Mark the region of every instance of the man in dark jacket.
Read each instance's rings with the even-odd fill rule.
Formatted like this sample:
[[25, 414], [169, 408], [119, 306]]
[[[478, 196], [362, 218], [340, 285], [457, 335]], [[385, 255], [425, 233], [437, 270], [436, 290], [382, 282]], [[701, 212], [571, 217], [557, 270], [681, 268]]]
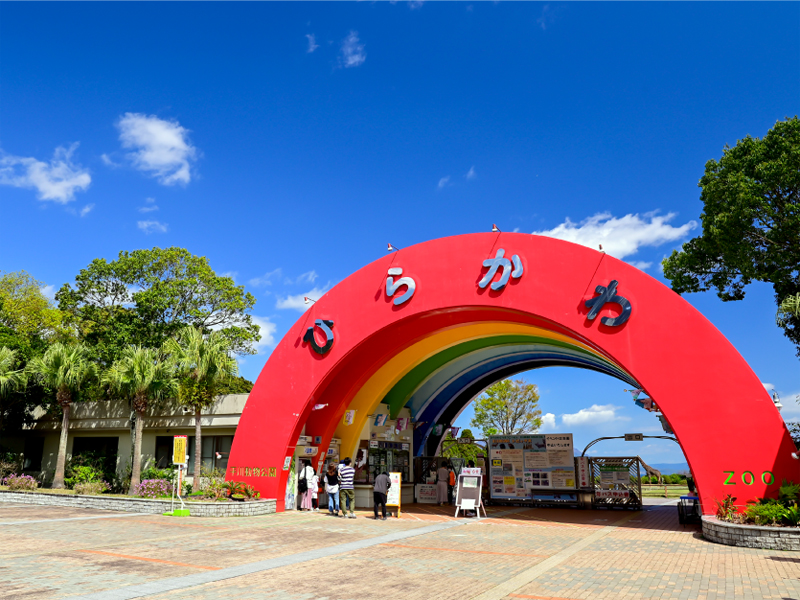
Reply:
[[376, 521], [378, 518], [378, 506], [381, 505], [382, 509], [382, 520], [386, 520], [386, 509], [387, 495], [388, 491], [391, 486], [391, 482], [389, 476], [385, 471], [376, 477], [373, 494], [374, 500], [374, 517]]

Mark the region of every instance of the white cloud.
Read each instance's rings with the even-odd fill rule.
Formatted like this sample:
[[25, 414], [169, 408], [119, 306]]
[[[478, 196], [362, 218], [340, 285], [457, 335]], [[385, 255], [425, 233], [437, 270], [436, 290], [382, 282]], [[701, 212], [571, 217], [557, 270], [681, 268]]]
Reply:
[[39, 200], [51, 200], [61, 204], [65, 204], [73, 200], [76, 191], [85, 191], [92, 181], [88, 171], [72, 162], [72, 156], [79, 144], [74, 142], [69, 148], [61, 147], [56, 148], [53, 158], [48, 163], [40, 161], [32, 157], [23, 157], [8, 155], [0, 155], [0, 184], [23, 188], [29, 188], [36, 189]]
[[307, 272], [300, 275], [293, 283], [301, 283], [305, 282], [313, 284], [318, 277], [318, 274], [313, 270]]
[[254, 346], [259, 354], [265, 350], [274, 347], [276, 342], [275, 336], [277, 329], [276, 324], [271, 322], [268, 317], [261, 317], [253, 315], [252, 318], [253, 322], [259, 326], [261, 338]]
[[424, 0], [410, 0], [408, 3], [410, 9], [413, 10], [419, 9], [423, 6], [424, 2]]
[[565, 222], [550, 230], [532, 232], [535, 234], [573, 242], [598, 250], [601, 243], [605, 252], [619, 259], [634, 254], [643, 246], [657, 246], [669, 242], [674, 242], [683, 238], [698, 225], [694, 220], [677, 227], [668, 224], [677, 214], [671, 213], [661, 216], [653, 212], [641, 214], [629, 214], [620, 218], [614, 217], [609, 213], [598, 213], [576, 224], [567, 218]]
[[282, 277], [282, 268], [276, 268], [276, 269], [263, 275], [259, 277], [253, 278], [248, 281], [249, 284], [255, 287], [261, 287], [273, 284], [273, 280], [278, 279]]
[[357, 31], [351, 31], [347, 37], [342, 41], [340, 63], [346, 68], [359, 66], [365, 62], [366, 54], [364, 50], [365, 46], [360, 42]]
[[101, 155], [101, 159], [105, 165], [113, 168], [117, 168], [121, 166], [121, 165], [113, 161], [109, 155], [105, 153], [104, 153], [102, 154]]
[[575, 413], [562, 415], [562, 424], [566, 426], [577, 426], [623, 420], [628, 420], [627, 418], [616, 415], [616, 411], [622, 408], [611, 404], [605, 405], [599, 405], [595, 404], [590, 407], [582, 409]]
[[160, 210], [159, 208], [155, 203], [155, 198], [146, 198], [145, 205], [136, 209], [141, 213], [146, 213]]
[[51, 300], [55, 299], [55, 285], [46, 285], [41, 288], [42, 294]]
[[652, 266], [652, 262], [640, 261], [630, 261], [629, 264], [643, 271], [644, 271], [651, 266]]
[[774, 390], [775, 388], [774, 384], [761, 382], [763, 383], [761, 384], [764, 386], [765, 390], [771, 394]]
[[448, 184], [450, 180], [450, 176], [447, 176], [440, 179], [437, 186], [437, 189], [441, 189], [448, 185]]
[[276, 303], [276, 308], [281, 309], [293, 309], [304, 313], [313, 303], [305, 304], [304, 298], [308, 297], [313, 300], [319, 300], [327, 291], [329, 286], [325, 286], [325, 288], [314, 287], [313, 289], [303, 294], [295, 295], [290, 295], [286, 297], [278, 297]]
[[138, 221], [137, 224], [138, 228], [147, 234], [155, 232], [162, 233], [166, 233], [168, 229], [168, 224], [153, 220], [149, 220], [147, 221]]
[[227, 277], [231, 278], [236, 284], [238, 273], [239, 272], [233, 271], [229, 271], [227, 272], [219, 273], [220, 278], [221, 277]]
[[167, 121], [152, 115], [148, 116], [140, 113], [126, 113], [117, 123], [120, 133], [120, 140], [124, 148], [132, 150], [128, 155], [135, 168], [148, 173], [164, 185], [171, 185], [178, 183], [185, 185], [191, 181], [191, 163], [197, 159], [197, 149], [188, 142], [188, 131], [176, 121]]
[[541, 14], [537, 21], [542, 30], [546, 30], [548, 26], [549, 26], [555, 22], [557, 11], [548, 4], [544, 4]]
[[556, 416], [552, 413], [547, 413], [541, 416], [542, 424], [537, 432], [541, 433], [548, 432], [552, 432], [556, 430]]
[[320, 46], [316, 42], [314, 34], [306, 34], [305, 38], [306, 37], [308, 41], [308, 46], [307, 53], [313, 53]]
[[472, 180], [476, 178], [477, 174], [476, 174], [474, 166], [472, 166], [469, 170], [465, 176], [467, 180]]
[[93, 204], [88, 204], [83, 207], [80, 211], [79, 213], [80, 217], [84, 217], [89, 214], [92, 210], [94, 208], [95, 204], [91, 203]]

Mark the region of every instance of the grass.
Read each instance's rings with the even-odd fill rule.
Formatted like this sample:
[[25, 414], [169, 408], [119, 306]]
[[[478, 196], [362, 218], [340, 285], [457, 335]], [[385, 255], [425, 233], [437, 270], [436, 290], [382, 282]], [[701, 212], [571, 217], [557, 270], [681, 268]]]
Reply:
[[[59, 495], [75, 495], [75, 491], [70, 489], [37, 488], [36, 490], [15, 490], [18, 491], [28, 491], [40, 493]], [[215, 500], [208, 498], [204, 498], [196, 496], [188, 496], [184, 495], [183, 498], [185, 502], [215, 502]], [[119, 494], [103, 493], [102, 497], [131, 498], [137, 498], [126, 494]], [[0, 490], [5, 491], [12, 491], [6, 486], [0, 486]], [[166, 497], [157, 498], [160, 500], [169, 500], [171, 496], [164, 496]], [[228, 498], [222, 499], [216, 502], [228, 502]]]
[[688, 495], [689, 491], [686, 486], [678, 484], [666, 484], [667, 493], [666, 497], [664, 491], [665, 485], [642, 485], [642, 496], [645, 497], [677, 498], [683, 495]]

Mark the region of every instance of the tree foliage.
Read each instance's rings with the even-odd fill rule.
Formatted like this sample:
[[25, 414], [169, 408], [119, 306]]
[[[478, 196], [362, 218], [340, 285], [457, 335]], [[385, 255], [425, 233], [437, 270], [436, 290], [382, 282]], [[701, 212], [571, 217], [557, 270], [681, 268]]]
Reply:
[[173, 366], [158, 350], [136, 346], [128, 346], [122, 352], [120, 357], [105, 373], [103, 379], [119, 395], [130, 400], [136, 414], [134, 447], [130, 492], [132, 495], [140, 482], [141, 466], [141, 440], [144, 416], [153, 403], [174, 398], [178, 390], [177, 382]]
[[535, 432], [541, 425], [541, 412], [538, 408], [539, 395], [537, 386], [533, 384], [527, 384], [522, 380], [514, 381], [507, 379], [494, 384], [487, 389], [474, 402], [474, 416], [471, 421], [471, 425], [480, 429], [484, 436], [499, 434], [518, 434]]
[[171, 247], [121, 252], [116, 260], [95, 259], [77, 275], [74, 286], [66, 283], [56, 295], [61, 310], [70, 315], [82, 339], [96, 349], [99, 360], [106, 365], [112, 364], [129, 344], [158, 349], [171, 336], [187, 325], [198, 327], [204, 332], [218, 330], [228, 340], [234, 353], [254, 354], [253, 343], [260, 339], [259, 328], [248, 313], [255, 304], [255, 298], [229, 277], [219, 276], [211, 269], [206, 258], [195, 256], [185, 249]]
[[43, 293], [44, 284], [24, 271], [0, 274], [0, 326], [14, 332], [21, 342], [31, 345], [37, 340], [51, 339], [66, 333], [62, 314]]
[[451, 443], [457, 441], [449, 431], [442, 446], [443, 450], [442, 455], [448, 458], [462, 458], [467, 465], [469, 460], [476, 461], [479, 447], [472, 443], [465, 443], [464, 440], [475, 440], [474, 435], [470, 429], [464, 429], [459, 436], [459, 443]]
[[51, 390], [55, 390], [56, 400], [62, 411], [62, 424], [53, 487], [63, 489], [67, 441], [71, 406], [82, 387], [97, 377], [98, 371], [96, 366], [90, 358], [88, 349], [84, 344], [68, 345], [57, 341], [49, 347], [42, 357], [36, 357], [28, 363], [27, 368], [32, 377]]
[[[665, 275], [671, 282], [673, 290], [679, 293], [704, 291], [714, 289], [723, 301], [739, 300], [745, 297], [745, 286], [754, 281], [772, 283], [778, 307], [786, 298], [800, 294], [800, 122], [796, 116], [779, 122], [761, 139], [748, 136], [731, 148], [726, 146], [719, 161], [709, 160], [699, 184], [704, 209], [701, 216], [702, 234], [686, 243], [663, 262]], [[800, 316], [785, 310], [777, 319], [786, 335], [800, 348]]]

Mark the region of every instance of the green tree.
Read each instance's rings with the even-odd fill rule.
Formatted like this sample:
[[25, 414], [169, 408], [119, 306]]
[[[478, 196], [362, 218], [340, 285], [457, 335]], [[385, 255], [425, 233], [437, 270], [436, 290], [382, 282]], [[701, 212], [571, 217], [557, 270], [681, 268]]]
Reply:
[[541, 412], [538, 408], [539, 395], [537, 386], [533, 384], [527, 384], [522, 380], [514, 381], [507, 379], [494, 384], [487, 389], [475, 400], [474, 409], [474, 414], [471, 425], [480, 429], [484, 436], [499, 434], [519, 434], [535, 432], [541, 425]]
[[43, 293], [44, 284], [24, 271], [0, 274], [0, 326], [14, 332], [21, 342], [33, 345], [35, 340], [51, 339], [68, 334], [64, 322], [63, 315]]
[[199, 327], [204, 332], [219, 330], [229, 341], [234, 353], [255, 354], [253, 344], [260, 339], [259, 328], [248, 313], [255, 304], [255, 298], [229, 277], [219, 276], [211, 269], [206, 258], [195, 256], [185, 249], [170, 247], [121, 252], [116, 260], [95, 259], [77, 275], [74, 286], [66, 283], [56, 295], [61, 310], [69, 314], [81, 338], [95, 349], [102, 364], [108, 365], [114, 362], [129, 344], [159, 349], [165, 340], [187, 325]]
[[141, 468], [141, 444], [144, 416], [153, 402], [174, 398], [178, 390], [177, 382], [173, 366], [158, 350], [136, 346], [129, 346], [121, 351], [121, 356], [104, 375], [104, 382], [108, 384], [112, 390], [131, 401], [136, 417], [135, 421], [133, 459], [131, 478], [130, 494], [134, 495], [136, 486], [140, 484]]
[[[745, 286], [754, 281], [771, 283], [779, 306], [785, 299], [800, 294], [800, 160], [800, 121], [796, 116], [779, 122], [761, 139], [748, 136], [731, 148], [726, 146], [719, 161], [709, 160], [699, 184], [704, 209], [701, 216], [702, 234], [688, 242], [663, 261], [664, 273], [677, 293], [704, 291], [714, 289], [723, 301], [739, 300], [745, 297]], [[800, 349], [800, 315], [785, 311], [777, 321], [786, 334]]]
[[0, 406], [0, 431], [2, 431], [4, 418], [6, 412], [5, 401], [12, 393], [17, 391], [26, 387], [27, 383], [27, 378], [23, 369], [15, 368], [18, 366], [17, 351], [6, 347], [0, 347], [0, 402], [2, 402], [2, 406]]
[[64, 485], [64, 475], [69, 424], [71, 406], [82, 387], [97, 376], [97, 366], [89, 359], [89, 351], [84, 344], [67, 345], [57, 341], [48, 348], [42, 357], [37, 357], [28, 363], [27, 368], [29, 373], [43, 384], [56, 392], [56, 401], [62, 412], [62, 423], [56, 467], [52, 488], [62, 489]]
[[222, 332], [214, 331], [205, 336], [199, 328], [189, 326], [178, 331], [176, 337], [168, 339], [164, 345], [164, 351], [168, 354], [175, 365], [180, 382], [178, 400], [180, 404], [193, 410], [195, 417], [195, 477], [200, 477], [202, 460], [202, 442], [201, 419], [203, 410], [210, 408], [216, 400], [220, 385], [238, 375], [237, 363], [230, 355], [230, 341]]
[[[450, 458], [456, 457], [464, 459], [467, 462], [471, 460], [476, 461], [479, 448], [473, 443], [468, 443], [475, 439], [471, 429], [463, 429], [457, 441], [449, 431], [443, 443], [443, 456]], [[456, 441], [460, 443], [451, 443]]]

